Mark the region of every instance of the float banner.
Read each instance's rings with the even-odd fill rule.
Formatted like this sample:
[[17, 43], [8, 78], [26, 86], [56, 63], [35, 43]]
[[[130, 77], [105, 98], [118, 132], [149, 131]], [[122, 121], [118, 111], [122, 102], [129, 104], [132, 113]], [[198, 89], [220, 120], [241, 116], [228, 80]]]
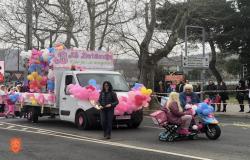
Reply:
[[184, 81], [185, 79], [184, 75], [166, 75], [165, 77], [165, 81], [171, 81], [175, 83], [173, 84], [176, 84], [180, 82], [180, 81]]
[[69, 49], [66, 49], [62, 50], [58, 50], [55, 52], [55, 56], [53, 59], [53, 65], [55, 68], [68, 67], [73, 66], [71, 65], [80, 66], [86, 69], [96, 69], [109, 70], [113, 70], [114, 68], [113, 54], [109, 52], [99, 51], [91, 51], [77, 50]]

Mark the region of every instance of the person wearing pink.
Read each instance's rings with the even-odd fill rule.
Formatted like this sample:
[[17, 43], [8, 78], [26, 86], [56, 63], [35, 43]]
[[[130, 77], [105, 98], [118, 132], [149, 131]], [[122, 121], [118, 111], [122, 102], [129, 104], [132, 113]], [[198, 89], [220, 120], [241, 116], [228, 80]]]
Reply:
[[8, 97], [7, 102], [8, 111], [5, 113], [6, 118], [9, 114], [10, 115], [14, 116], [15, 115], [14, 111], [15, 113], [15, 103], [13, 103]]
[[188, 131], [192, 118], [192, 116], [190, 115], [186, 115], [182, 108], [180, 104], [179, 95], [177, 92], [172, 92], [169, 96], [169, 98], [165, 107], [166, 107], [167, 111], [167, 115], [168, 121], [169, 123], [176, 124], [181, 126], [181, 128], [178, 132], [179, 134], [183, 134], [186, 135], [190, 134], [189, 129]]
[[[7, 119], [9, 115], [14, 116], [15, 116], [15, 102], [11, 102], [13, 101], [8, 97], [10, 96], [7, 96], [6, 101], [7, 107], [8, 109], [6, 113], [5, 112], [5, 116]], [[8, 94], [9, 95], [16, 93], [15, 92], [15, 88], [11, 88]]]

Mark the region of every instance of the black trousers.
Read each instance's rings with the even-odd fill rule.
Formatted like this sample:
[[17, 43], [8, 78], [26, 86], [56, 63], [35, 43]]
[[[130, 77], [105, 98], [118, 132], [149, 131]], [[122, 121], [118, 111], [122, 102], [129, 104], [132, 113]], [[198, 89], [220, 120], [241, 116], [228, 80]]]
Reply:
[[227, 103], [226, 101], [228, 100], [222, 100], [223, 106], [223, 110], [226, 111]]
[[250, 98], [248, 98], [249, 111], [250, 111]]
[[114, 109], [104, 109], [100, 112], [102, 127], [104, 132], [104, 136], [110, 136], [111, 134], [112, 129], [112, 125], [114, 113]]
[[240, 105], [240, 110], [243, 111], [244, 111], [244, 98], [238, 98], [238, 101]]

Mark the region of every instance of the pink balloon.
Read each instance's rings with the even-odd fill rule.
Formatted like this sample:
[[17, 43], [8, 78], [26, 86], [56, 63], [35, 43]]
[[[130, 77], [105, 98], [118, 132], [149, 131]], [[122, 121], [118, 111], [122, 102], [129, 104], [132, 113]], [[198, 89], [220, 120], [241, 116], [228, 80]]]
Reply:
[[39, 83], [44, 86], [48, 83], [47, 82], [48, 78], [45, 76], [43, 76], [42, 79], [43, 80]]
[[100, 95], [98, 91], [93, 91], [90, 93], [89, 100], [91, 100], [98, 101], [99, 97], [99, 95]]

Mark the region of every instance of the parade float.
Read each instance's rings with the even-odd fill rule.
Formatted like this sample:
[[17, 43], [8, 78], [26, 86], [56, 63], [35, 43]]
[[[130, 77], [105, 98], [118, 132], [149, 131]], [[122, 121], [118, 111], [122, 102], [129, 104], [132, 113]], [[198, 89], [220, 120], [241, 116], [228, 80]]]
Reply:
[[28, 71], [27, 81], [24, 82], [24, 86], [28, 88], [27, 92], [19, 93], [14, 93], [15, 101], [20, 110], [24, 111], [29, 121], [37, 122], [39, 116], [49, 116], [58, 115], [61, 120], [73, 122], [80, 129], [85, 129], [95, 127], [100, 125], [100, 111], [96, 104], [98, 103], [99, 94], [101, 90], [101, 86], [104, 81], [110, 81], [119, 99], [119, 103], [115, 109], [114, 124], [125, 124], [132, 128], [137, 128], [143, 119], [143, 108], [148, 106], [152, 90], [147, 88], [141, 84], [136, 83], [133, 88], [130, 88], [122, 75], [118, 72], [114, 71], [113, 57], [112, 53], [100, 51], [86, 51], [77, 48], [71, 49], [66, 49], [61, 45], [57, 45], [56, 47], [39, 50], [34, 49], [30, 51], [21, 53], [22, 58], [26, 59], [28, 64], [27, 72]]

